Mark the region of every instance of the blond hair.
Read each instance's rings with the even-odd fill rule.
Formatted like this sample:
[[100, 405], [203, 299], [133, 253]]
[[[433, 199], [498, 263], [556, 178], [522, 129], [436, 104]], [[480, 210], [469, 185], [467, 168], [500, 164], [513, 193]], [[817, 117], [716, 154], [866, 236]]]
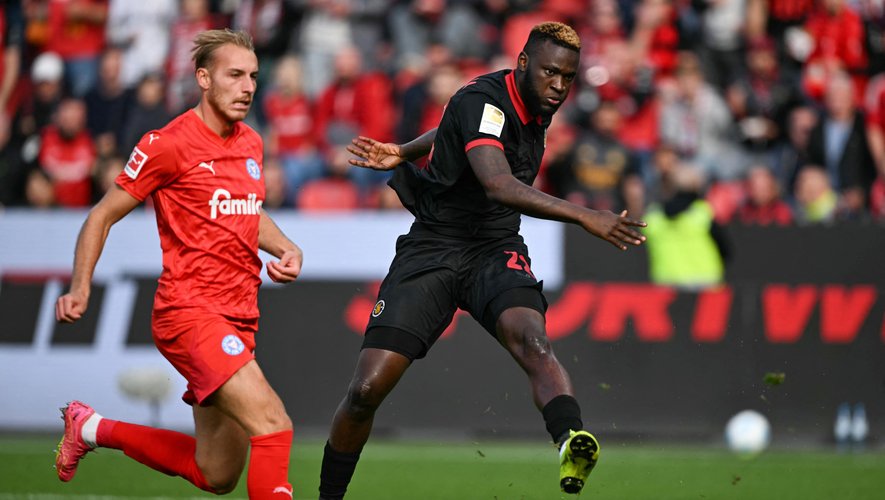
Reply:
[[523, 51], [527, 53], [541, 43], [545, 41], [550, 41], [565, 48], [580, 52], [581, 46], [581, 42], [579, 37], [573, 28], [561, 22], [544, 22], [533, 27], [528, 38]]
[[209, 68], [213, 62], [213, 56], [215, 51], [222, 46], [229, 44], [244, 48], [254, 52], [253, 41], [251, 35], [246, 32], [241, 30], [235, 31], [228, 28], [223, 29], [209, 30], [201, 32], [194, 37], [192, 51], [192, 59], [194, 63], [195, 70], [202, 68]]

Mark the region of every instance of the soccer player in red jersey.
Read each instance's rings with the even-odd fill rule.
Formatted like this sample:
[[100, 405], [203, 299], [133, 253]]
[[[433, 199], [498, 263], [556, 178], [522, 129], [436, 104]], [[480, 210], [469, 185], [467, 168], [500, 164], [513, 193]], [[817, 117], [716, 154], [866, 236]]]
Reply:
[[218, 494], [228, 493], [236, 486], [251, 446], [247, 485], [250, 499], [292, 498], [292, 488], [288, 481], [288, 467], [293, 427], [282, 402], [263, 375], [253, 355], [258, 318], [257, 300], [261, 267], [258, 248], [280, 259], [267, 263], [267, 273], [274, 282], [292, 282], [301, 273], [302, 253], [299, 247], [288, 239], [261, 208], [265, 192], [261, 163], [263, 143], [259, 135], [243, 123], [255, 95], [258, 64], [249, 34], [227, 30], [202, 31], [194, 40], [195, 77], [202, 93], [200, 103], [160, 129], [147, 133], [135, 147], [115, 186], [90, 212], [78, 236], [70, 292], [60, 297], [56, 305], [56, 320], [72, 323], [82, 317], [88, 304], [92, 274], [111, 226], [151, 195], [154, 205], [163, 254], [163, 268], [155, 300], [152, 321], [153, 337], [159, 350], [189, 382], [183, 399], [193, 407], [195, 436], [102, 418], [90, 407], [76, 400], [63, 409], [65, 431], [55, 463], [60, 480], [69, 482], [84, 455], [98, 446], [119, 449], [132, 458], [163, 473], [182, 476], [201, 489]]

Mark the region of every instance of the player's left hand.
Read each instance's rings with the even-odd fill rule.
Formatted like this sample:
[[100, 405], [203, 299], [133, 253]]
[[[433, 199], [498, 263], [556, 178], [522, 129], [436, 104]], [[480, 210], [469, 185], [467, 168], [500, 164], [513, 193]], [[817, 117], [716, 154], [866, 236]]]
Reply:
[[583, 225], [587, 231], [607, 241], [622, 250], [627, 250], [627, 244], [638, 246], [645, 242], [646, 237], [632, 228], [637, 227], [646, 227], [646, 223], [640, 220], [634, 219], [627, 216], [627, 211], [623, 210], [619, 215], [609, 211], [593, 211], [593, 217], [586, 219]]
[[300, 273], [303, 259], [303, 254], [300, 248], [284, 252], [279, 261], [268, 261], [266, 267], [268, 276], [275, 282], [280, 283], [288, 283], [296, 280]]

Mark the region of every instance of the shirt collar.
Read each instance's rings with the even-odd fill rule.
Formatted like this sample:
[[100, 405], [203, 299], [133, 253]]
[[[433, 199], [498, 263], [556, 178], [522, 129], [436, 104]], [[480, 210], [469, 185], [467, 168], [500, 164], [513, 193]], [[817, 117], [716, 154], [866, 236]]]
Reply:
[[505, 76], [506, 87], [512, 103], [523, 125], [527, 124], [533, 119], [540, 123], [541, 123], [541, 116], [533, 117], [526, 107], [518, 91], [515, 80], [515, 71], [512, 71]]

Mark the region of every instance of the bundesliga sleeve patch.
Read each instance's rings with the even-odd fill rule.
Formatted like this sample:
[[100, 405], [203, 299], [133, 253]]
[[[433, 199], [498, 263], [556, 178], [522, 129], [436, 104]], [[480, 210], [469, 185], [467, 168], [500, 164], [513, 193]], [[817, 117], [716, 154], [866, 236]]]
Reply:
[[137, 147], [135, 147], [132, 152], [128, 161], [124, 169], [125, 173], [132, 179], [134, 180], [149, 157]]
[[500, 138], [505, 122], [505, 116], [502, 110], [490, 104], [485, 103], [484, 108], [479, 127], [479, 132], [493, 135]]

